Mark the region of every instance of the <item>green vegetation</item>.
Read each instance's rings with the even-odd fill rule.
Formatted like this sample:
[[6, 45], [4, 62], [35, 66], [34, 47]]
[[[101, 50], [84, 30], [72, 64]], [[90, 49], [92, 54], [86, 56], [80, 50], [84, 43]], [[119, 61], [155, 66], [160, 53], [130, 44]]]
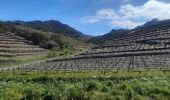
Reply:
[[[163, 71], [155, 70], [127, 71], [119, 70], [121, 71], [113, 70], [106, 70], [102, 69], [97, 71], [51, 71], [43, 71], [39, 72], [35, 71], [31, 72], [21, 72], [17, 71], [11, 72], [4, 72], [6, 71], [0, 73], [0, 100], [170, 100], [170, 73], [168, 69]], [[84, 34], [75, 30], [68, 26], [55, 21], [48, 21], [46, 22], [36, 21], [27, 23], [23, 22], [4, 22], [0, 23], [0, 32], [11, 32], [26, 39], [30, 41], [34, 44], [49, 50], [49, 52], [45, 54], [33, 56], [2, 57], [0, 57], [0, 67], [4, 67], [17, 66], [15, 65], [30, 63], [38, 61], [46, 60], [50, 58], [67, 56], [72, 54], [76, 51], [82, 49], [87, 48], [87, 44], [83, 42], [88, 39], [86, 36], [80, 36]], [[108, 43], [114, 39], [119, 37], [123, 37], [130, 30], [113, 30], [109, 33], [101, 37], [95, 37], [88, 41], [89, 43], [102, 44]]]
[[0, 57], [0, 67], [12, 67], [22, 64], [32, 63], [44, 60], [49, 60], [47, 59], [52, 58], [59, 57], [57, 58], [62, 57], [64, 57], [72, 55], [75, 51], [73, 49], [69, 49], [57, 50], [55, 48], [49, 51], [45, 54], [35, 55], [28, 56], [24, 56], [8, 57]]
[[168, 72], [164, 73], [159, 71], [154, 71], [138, 73], [134, 72], [125, 72], [115, 73], [111, 72], [105, 73], [98, 71], [88, 71], [86, 72], [50, 72], [38, 73], [40, 72], [21, 73], [17, 72], [5, 73], [0, 73], [0, 99], [5, 100], [149, 100], [168, 100], [170, 97], [170, 73]]
[[60, 38], [61, 37], [59, 37], [56, 35], [52, 35], [46, 36], [48, 35], [33, 32], [29, 32], [21, 30], [17, 30], [16, 33], [16, 35], [23, 37], [27, 40], [32, 41], [34, 45], [39, 45], [39, 46], [44, 48], [47, 49], [53, 49], [57, 47], [58, 49], [62, 49], [69, 48], [69, 44], [67, 43], [62, 42]]
[[[20, 26], [16, 26], [9, 23], [1, 22], [0, 23], [0, 32], [10, 32], [14, 33], [18, 36], [25, 38], [27, 40], [31, 41], [34, 45], [38, 45], [41, 47], [49, 50], [46, 54], [25, 56], [9, 57], [0, 57], [0, 67], [8, 67], [15, 66], [21, 64], [29, 63], [43, 60], [47, 60], [48, 58], [59, 57], [67, 56], [71, 54], [77, 50], [79, 49], [77, 47], [76, 49], [73, 47], [78, 46], [79, 41], [70, 37], [70, 38], [65, 36], [52, 33], [48, 32], [44, 32], [40, 30], [33, 29], [28, 27]], [[84, 44], [80, 42], [80, 45]]]
[[9, 32], [15, 33], [17, 35], [25, 38], [25, 39], [33, 42], [33, 44], [38, 45], [46, 49], [52, 49], [56, 47], [63, 49], [63, 47], [69, 47], [74, 48], [83, 45], [85, 45], [84, 41], [87, 40], [85, 35], [78, 31], [72, 28], [67, 25], [65, 25], [57, 21], [48, 21], [44, 22], [38, 21], [28, 22], [16, 21], [12, 22], [8, 21], [7, 22], [3, 21], [0, 21], [0, 33], [4, 33]]
[[72, 54], [73, 54], [74, 50], [73, 49], [69, 49], [68, 47], [68, 49], [60, 50], [58, 51], [57, 49], [57, 52], [55, 48], [53, 49], [52, 50], [48, 52], [46, 57], [48, 58], [59, 57], [68, 56]]
[[20, 64], [23, 64], [33, 62], [47, 59], [47, 54], [42, 54], [40, 55], [36, 55], [32, 56], [34, 55], [28, 56], [24, 56], [10, 57], [0, 57], [0, 67], [9, 67], [16, 66]]
[[11, 31], [16, 29], [11, 25], [7, 23], [4, 23], [0, 21], [0, 33], [5, 32], [11, 32]]

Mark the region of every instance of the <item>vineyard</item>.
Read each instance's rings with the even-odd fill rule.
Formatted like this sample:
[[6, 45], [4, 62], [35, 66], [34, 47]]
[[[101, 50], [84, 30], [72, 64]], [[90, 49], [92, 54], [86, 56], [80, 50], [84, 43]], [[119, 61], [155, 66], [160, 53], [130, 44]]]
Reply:
[[26, 40], [11, 33], [0, 33], [0, 56], [8, 57], [11, 56], [9, 57], [17, 56], [30, 55], [41, 54], [46, 52], [47, 51], [43, 49], [38, 47], [38, 46], [31, 45], [31, 42]]
[[0, 83], [0, 100], [170, 100], [170, 0], [0, 0]]
[[[10, 64], [17, 63], [15, 64], [20, 63], [19, 61], [20, 59], [24, 59], [24, 57], [28, 57], [26, 59], [31, 56], [35, 56], [42, 55], [48, 52], [47, 51], [47, 50], [40, 48], [39, 46], [33, 45], [33, 43], [29, 41], [24, 39], [24, 38], [14, 35], [16, 34], [10, 33], [0, 33], [0, 66], [3, 67], [7, 65], [8, 65], [9, 68]], [[17, 59], [15, 58], [18, 57]]]
[[[41, 55], [45, 54], [47, 56], [49, 51], [41, 48], [37, 45], [33, 45], [33, 43], [27, 40], [12, 33], [0, 33], [0, 38], [0, 99], [5, 100], [169, 100], [170, 96], [170, 78], [169, 80], [170, 72], [170, 24], [165, 24], [161, 26], [156, 26], [148, 27], [140, 29], [134, 29], [125, 35], [124, 37], [113, 39], [113, 41], [108, 44], [96, 46], [86, 50], [77, 53], [72, 55], [67, 51], [59, 53], [60, 57], [47, 59], [41, 59]], [[29, 56], [31, 60], [36, 62], [27, 63], [23, 63], [16, 66], [5, 66], [20, 59], [24, 59]], [[50, 56], [54, 56], [57, 51], [51, 51]], [[35, 60], [40, 59], [39, 62]]]
[[[44, 62], [26, 65], [20, 66], [17, 68], [14, 70], [22, 71], [72, 71], [93, 70], [126, 70], [131, 71], [129, 70], [137, 71], [155, 69], [163, 70], [164, 71], [168, 71], [170, 67], [170, 25], [168, 24], [162, 24], [164, 25], [153, 26], [140, 29], [135, 29], [130, 32], [124, 36], [125, 37], [115, 39], [108, 45], [103, 45], [95, 47], [92, 48], [82, 53], [69, 57], [61, 59], [57, 59], [49, 60]], [[15, 69], [5, 69], [8, 70], [13, 70]]]

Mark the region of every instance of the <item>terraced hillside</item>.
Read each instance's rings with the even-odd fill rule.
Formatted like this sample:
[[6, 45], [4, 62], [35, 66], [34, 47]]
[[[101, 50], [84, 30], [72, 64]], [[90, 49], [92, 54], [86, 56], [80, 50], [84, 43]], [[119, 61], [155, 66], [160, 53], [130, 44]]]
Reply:
[[106, 45], [95, 47], [85, 52], [80, 54], [73, 57], [61, 59], [57, 59], [40, 63], [22, 66], [17, 68], [19, 69], [17, 70], [26, 71], [32, 71], [36, 70], [47, 71], [53, 70], [51, 71], [58, 70], [93, 70], [100, 69], [104, 70], [107, 69], [128, 70], [136, 70], [151, 69], [155, 69], [168, 70], [170, 67], [170, 24], [162, 24], [164, 25], [160, 25], [145, 27], [143, 28], [135, 29], [130, 32], [125, 36], [121, 38], [114, 39], [109, 45]]
[[0, 33], [0, 67], [4, 67], [8, 66], [9, 67], [15, 65], [17, 65], [21, 63], [24, 63], [24, 61], [29, 60], [30, 60], [37, 57], [38, 59], [39, 55], [43, 55], [47, 53], [47, 50], [44, 49], [39, 47], [39, 46], [32, 45], [32, 42], [28, 41], [21, 37], [14, 35], [16, 34], [10, 33]]
[[26, 55], [30, 55], [41, 54], [46, 52], [46, 50], [38, 47], [39, 46], [31, 45], [31, 42], [26, 40], [21, 37], [16, 36], [15, 34], [9, 33], [0, 33], [0, 56], [6, 57], [21, 56]]
[[123, 37], [114, 39], [107, 45], [103, 45], [92, 48], [84, 52], [74, 56], [61, 59], [56, 59], [34, 64], [24, 65], [17, 68], [17, 70], [24, 71], [56, 71], [54, 70], [71, 71], [92, 70], [108, 70], [112, 69], [117, 70], [136, 70], [155, 69], [168, 70], [170, 65], [170, 24], [168, 23], [163, 23], [165, 24], [160, 24], [139, 28], [137, 28], [132, 30]]
[[[0, 67], [11, 67], [22, 64], [35, 62], [40, 61], [51, 58], [65, 56], [73, 54], [75, 52], [80, 52], [90, 47], [90, 45], [89, 45], [84, 42], [85, 40], [89, 38], [87, 37], [80, 32], [74, 29], [67, 25], [54, 21], [54, 23], [51, 23], [51, 21], [46, 21], [41, 23], [45, 23], [45, 26], [36, 21], [33, 21], [35, 27], [30, 27], [32, 26], [31, 21], [29, 25], [26, 24], [28, 22], [20, 21], [0, 21]], [[43, 28], [48, 29], [48, 27], [54, 27], [51, 29], [55, 29], [56, 34], [55, 32], [51, 30], [43, 30]], [[37, 30], [36, 26], [42, 28]], [[75, 34], [80, 35], [79, 37], [74, 36]], [[66, 30], [68, 35], [64, 34], [65, 32]], [[21, 24], [24, 23], [26, 23], [25, 24]], [[43, 48], [38, 48], [41, 47]]]

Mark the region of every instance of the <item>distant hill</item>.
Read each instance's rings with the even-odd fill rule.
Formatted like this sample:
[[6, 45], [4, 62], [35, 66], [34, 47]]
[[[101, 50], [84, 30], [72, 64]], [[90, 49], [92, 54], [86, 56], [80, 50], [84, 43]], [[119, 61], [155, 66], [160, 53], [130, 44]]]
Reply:
[[58, 46], [62, 49], [69, 46], [69, 47], [79, 49], [79, 47], [89, 46], [83, 42], [89, 39], [89, 36], [84, 34], [77, 30], [67, 25], [61, 23], [61, 22], [54, 20], [50, 20], [48, 21], [31, 21], [27, 22], [23, 21], [1, 21], [0, 24], [0, 32], [6, 33], [4, 32], [10, 32], [14, 33], [19, 36], [23, 37], [28, 40], [33, 42], [34, 44], [39, 45], [43, 47], [48, 49], [54, 47], [50, 45], [60, 45]]
[[154, 19], [153, 19], [150, 21], [149, 21], [144, 24], [140, 26], [135, 27], [137, 28], [135, 28], [131, 30], [136, 30], [141, 29], [153, 27], [157, 28], [157, 26], [161, 26], [170, 25], [170, 19], [160, 20], [156, 18]]
[[95, 44], [99, 44], [97, 45], [101, 44], [105, 44], [112, 41], [113, 39], [122, 37], [128, 33], [130, 31], [127, 29], [119, 29], [117, 30], [113, 29], [112, 31], [108, 33], [101, 36], [94, 37], [89, 40], [88, 42], [94, 43]]
[[71, 27], [56, 20], [52, 20], [44, 21], [37, 20], [35, 21], [27, 21], [29, 22], [21, 21], [10, 21], [6, 22], [9, 23], [13, 25], [21, 26], [30, 27], [35, 29], [44, 31], [45, 32], [52, 32], [56, 34], [61, 34], [72, 37], [88, 37], [88, 36], [77, 30]]
[[118, 29], [116, 30], [114, 29], [110, 32], [103, 35], [94, 37], [88, 40], [88, 43], [93, 43], [99, 45], [108, 44], [112, 42], [115, 38], [119, 38], [128, 36], [128, 34], [134, 33], [136, 31], [152, 29], [159, 29], [159, 27], [166, 26], [170, 26], [170, 19], [162, 20], [156, 19], [156, 18], [152, 20], [147, 22], [144, 24], [140, 26], [137, 26], [136, 28], [128, 30], [129, 29]]

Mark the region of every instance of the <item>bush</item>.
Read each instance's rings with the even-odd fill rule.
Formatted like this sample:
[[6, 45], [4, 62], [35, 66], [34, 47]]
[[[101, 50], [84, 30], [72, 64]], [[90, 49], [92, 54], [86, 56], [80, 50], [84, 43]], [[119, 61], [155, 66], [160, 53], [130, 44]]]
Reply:
[[95, 81], [90, 81], [87, 85], [87, 86], [86, 90], [89, 91], [93, 91], [99, 89], [101, 86], [102, 85]]
[[57, 52], [50, 51], [49, 53], [48, 51], [47, 58], [52, 58], [58, 56]]
[[52, 40], [48, 40], [50, 41], [46, 41], [42, 44], [39, 45], [46, 49], [54, 49], [55, 48], [57, 50], [56, 48], [59, 48], [58, 44]]
[[39, 45], [39, 46], [44, 48], [47, 49], [54, 49], [60, 51], [58, 50], [63, 50], [71, 47], [68, 43], [62, 42], [62, 40], [58, 37], [56, 35], [48, 36], [45, 35], [40, 33], [33, 33], [21, 30], [15, 30], [16, 35], [20, 36], [26, 39], [26, 40], [33, 41], [31, 42], [35, 45]]

